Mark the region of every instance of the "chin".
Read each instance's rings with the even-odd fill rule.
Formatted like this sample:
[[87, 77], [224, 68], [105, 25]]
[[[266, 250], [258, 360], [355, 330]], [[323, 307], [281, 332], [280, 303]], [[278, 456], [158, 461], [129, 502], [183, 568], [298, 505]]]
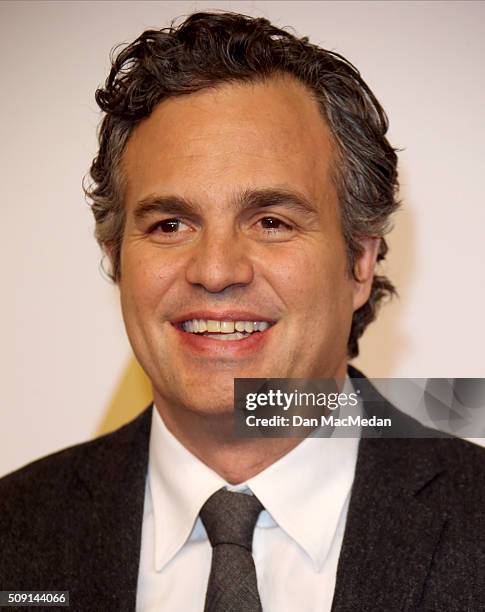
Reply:
[[209, 416], [214, 415], [221, 415], [225, 414], [230, 415], [234, 413], [234, 404], [233, 395], [232, 392], [230, 397], [224, 396], [215, 396], [211, 394], [207, 395], [201, 394], [194, 398], [195, 397], [186, 398], [183, 402], [184, 406], [189, 410], [200, 415], [205, 415]]
[[203, 376], [191, 377], [186, 377], [182, 383], [180, 380], [172, 390], [172, 401], [187, 410], [199, 414], [213, 415], [218, 414], [231, 414], [234, 410], [234, 376], [219, 376], [207, 374]]

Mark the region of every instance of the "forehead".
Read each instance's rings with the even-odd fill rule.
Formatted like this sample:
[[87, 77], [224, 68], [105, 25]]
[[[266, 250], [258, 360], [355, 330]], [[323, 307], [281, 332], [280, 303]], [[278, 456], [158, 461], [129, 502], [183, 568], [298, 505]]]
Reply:
[[126, 197], [127, 205], [153, 194], [176, 193], [185, 197], [209, 198], [214, 202], [240, 189], [277, 187], [298, 188], [311, 198], [318, 198], [321, 192], [330, 189], [330, 171], [332, 155], [332, 139], [330, 131], [315, 100], [304, 86], [291, 77], [279, 77], [264, 82], [227, 84], [177, 98], [170, 98], [158, 105], [149, 117], [138, 126], [130, 138], [123, 157], [123, 168], [127, 180]]

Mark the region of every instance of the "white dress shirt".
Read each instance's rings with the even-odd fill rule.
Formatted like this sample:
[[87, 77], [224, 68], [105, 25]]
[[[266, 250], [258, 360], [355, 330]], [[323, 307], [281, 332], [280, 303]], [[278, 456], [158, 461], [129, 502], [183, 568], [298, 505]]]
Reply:
[[198, 514], [205, 501], [221, 487], [255, 494], [266, 509], [260, 515], [254, 531], [253, 550], [259, 592], [264, 612], [330, 612], [334, 592], [337, 565], [343, 538], [351, 487], [354, 476], [359, 440], [355, 438], [307, 438], [286, 455], [242, 485], [232, 486], [185, 448], [166, 427], [158, 412], [154, 407], [150, 438], [148, 475], [145, 497], [136, 610], [140, 612], [203, 612], [211, 563], [212, 549]]

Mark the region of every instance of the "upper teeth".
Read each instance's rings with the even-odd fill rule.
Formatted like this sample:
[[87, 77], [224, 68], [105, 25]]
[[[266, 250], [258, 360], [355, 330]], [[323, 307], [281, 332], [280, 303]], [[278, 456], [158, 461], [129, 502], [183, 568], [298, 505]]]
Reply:
[[214, 320], [192, 319], [193, 320], [184, 321], [182, 324], [184, 331], [194, 333], [202, 333], [206, 332], [213, 333], [219, 333], [230, 334], [235, 332], [242, 332], [251, 333], [255, 331], [264, 331], [269, 328], [270, 323], [265, 321], [224, 321]]

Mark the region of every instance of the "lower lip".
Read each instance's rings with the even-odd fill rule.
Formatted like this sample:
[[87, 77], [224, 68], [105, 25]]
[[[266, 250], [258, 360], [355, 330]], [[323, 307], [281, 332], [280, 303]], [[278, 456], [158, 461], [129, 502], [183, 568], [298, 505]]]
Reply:
[[174, 325], [171, 326], [177, 333], [180, 340], [184, 346], [195, 352], [206, 356], [227, 357], [243, 357], [260, 351], [269, 338], [274, 325], [262, 332], [253, 332], [245, 338], [238, 340], [219, 340], [200, 334], [186, 332]]

